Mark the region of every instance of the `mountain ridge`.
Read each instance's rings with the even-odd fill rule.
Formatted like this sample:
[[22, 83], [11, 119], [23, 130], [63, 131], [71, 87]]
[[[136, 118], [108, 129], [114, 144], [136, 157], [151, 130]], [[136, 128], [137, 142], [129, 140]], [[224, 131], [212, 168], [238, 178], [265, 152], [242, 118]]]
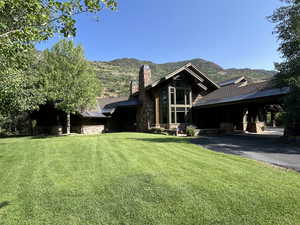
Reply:
[[91, 64], [100, 80], [103, 87], [103, 91], [102, 96], [104, 97], [125, 96], [129, 94], [129, 85], [131, 80], [137, 80], [140, 66], [144, 64], [148, 64], [152, 71], [152, 80], [155, 81], [183, 66], [188, 63], [192, 63], [196, 66], [211, 79], [216, 82], [218, 82], [240, 76], [247, 76], [251, 81], [256, 82], [263, 80], [272, 78], [276, 73], [276, 71], [266, 70], [262, 69], [236, 68], [225, 69], [213, 62], [201, 58], [197, 58], [175, 62], [157, 63], [147, 60], [141, 60], [134, 58], [120, 58], [109, 61], [92, 61]]

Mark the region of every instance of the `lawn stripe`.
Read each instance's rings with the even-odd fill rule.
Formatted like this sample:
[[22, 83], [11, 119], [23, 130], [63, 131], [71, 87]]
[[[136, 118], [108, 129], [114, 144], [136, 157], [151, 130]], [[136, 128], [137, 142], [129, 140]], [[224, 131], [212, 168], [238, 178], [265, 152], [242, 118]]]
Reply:
[[77, 136], [39, 139], [21, 138], [4, 139], [0, 140], [0, 165], [6, 169], [0, 171], [0, 201], [12, 200], [12, 204], [0, 209], [0, 225], [47, 224], [150, 224], [241, 224], [250, 225], [255, 224], [272, 225], [300, 224], [300, 202], [300, 178], [298, 173], [278, 169], [250, 160], [209, 151], [188, 142], [189, 138], [180, 138], [167, 136], [136, 133], [118, 133], [93, 136]]

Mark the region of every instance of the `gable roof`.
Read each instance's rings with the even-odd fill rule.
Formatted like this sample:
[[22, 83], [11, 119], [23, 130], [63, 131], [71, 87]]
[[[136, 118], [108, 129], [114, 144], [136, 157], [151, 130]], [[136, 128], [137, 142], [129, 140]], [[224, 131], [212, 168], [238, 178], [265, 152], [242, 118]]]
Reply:
[[237, 77], [226, 80], [219, 83], [219, 86], [223, 87], [224, 86], [235, 84], [239, 83], [244, 80], [248, 80], [243, 76], [239, 76], [241, 77]]
[[263, 98], [268, 97], [278, 97], [285, 94], [289, 93], [289, 88], [285, 87], [281, 88], [274, 87], [273, 82], [271, 81], [263, 81], [265, 82], [254, 83], [240, 87], [239, 83], [230, 85], [224, 86], [205, 96], [197, 101], [194, 105], [194, 107], [199, 107], [204, 108], [211, 107], [224, 104], [233, 104], [238, 103], [242, 101], [246, 101]]
[[189, 63], [185, 65], [171, 73], [147, 86], [146, 89], [149, 89], [155, 87], [161, 83], [175, 76], [181, 72], [185, 70], [186, 71], [200, 82], [204, 82], [204, 80], [206, 80], [211, 83], [211, 84], [217, 88], [221, 87], [220, 86], [214, 82], [205, 74], [199, 70], [196, 66], [191, 63]]

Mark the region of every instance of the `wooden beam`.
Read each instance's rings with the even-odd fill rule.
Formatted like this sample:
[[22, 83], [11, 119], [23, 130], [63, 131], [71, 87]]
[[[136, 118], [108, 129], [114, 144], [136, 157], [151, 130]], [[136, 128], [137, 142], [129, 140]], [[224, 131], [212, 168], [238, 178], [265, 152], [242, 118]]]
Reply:
[[202, 78], [198, 75], [188, 68], [184, 69], [197, 79], [202, 82], [204, 82], [204, 79]]
[[155, 95], [155, 124], [157, 127], [160, 123], [160, 102], [159, 95], [157, 92]]
[[198, 86], [202, 88], [206, 91], [209, 89], [204, 85], [201, 83], [197, 83]]
[[196, 71], [202, 75], [209, 81], [213, 84], [214, 84], [216, 88], [220, 88], [220, 86], [211, 80], [206, 74], [199, 70], [196, 66], [192, 65], [191, 65]]

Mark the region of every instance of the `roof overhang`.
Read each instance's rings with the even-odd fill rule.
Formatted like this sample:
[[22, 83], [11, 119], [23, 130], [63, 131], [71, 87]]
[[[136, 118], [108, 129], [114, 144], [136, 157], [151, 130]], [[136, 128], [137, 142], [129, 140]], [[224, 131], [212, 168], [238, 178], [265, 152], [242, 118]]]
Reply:
[[285, 88], [274, 88], [250, 93], [238, 96], [231, 97], [217, 100], [214, 100], [206, 102], [199, 102], [192, 106], [195, 108], [206, 108], [217, 107], [227, 105], [239, 104], [242, 103], [260, 101], [267, 101], [274, 102], [278, 100], [273, 98], [279, 98], [289, 93], [290, 89], [287, 87], [283, 87]]
[[87, 111], [83, 112], [79, 112], [80, 115], [85, 118], [107, 118], [103, 113], [99, 112], [90, 112]]
[[133, 98], [125, 101], [115, 102], [107, 105], [102, 109], [102, 113], [107, 116], [109, 116], [113, 114], [117, 109], [118, 108], [135, 107], [141, 104], [141, 103], [137, 98]]

